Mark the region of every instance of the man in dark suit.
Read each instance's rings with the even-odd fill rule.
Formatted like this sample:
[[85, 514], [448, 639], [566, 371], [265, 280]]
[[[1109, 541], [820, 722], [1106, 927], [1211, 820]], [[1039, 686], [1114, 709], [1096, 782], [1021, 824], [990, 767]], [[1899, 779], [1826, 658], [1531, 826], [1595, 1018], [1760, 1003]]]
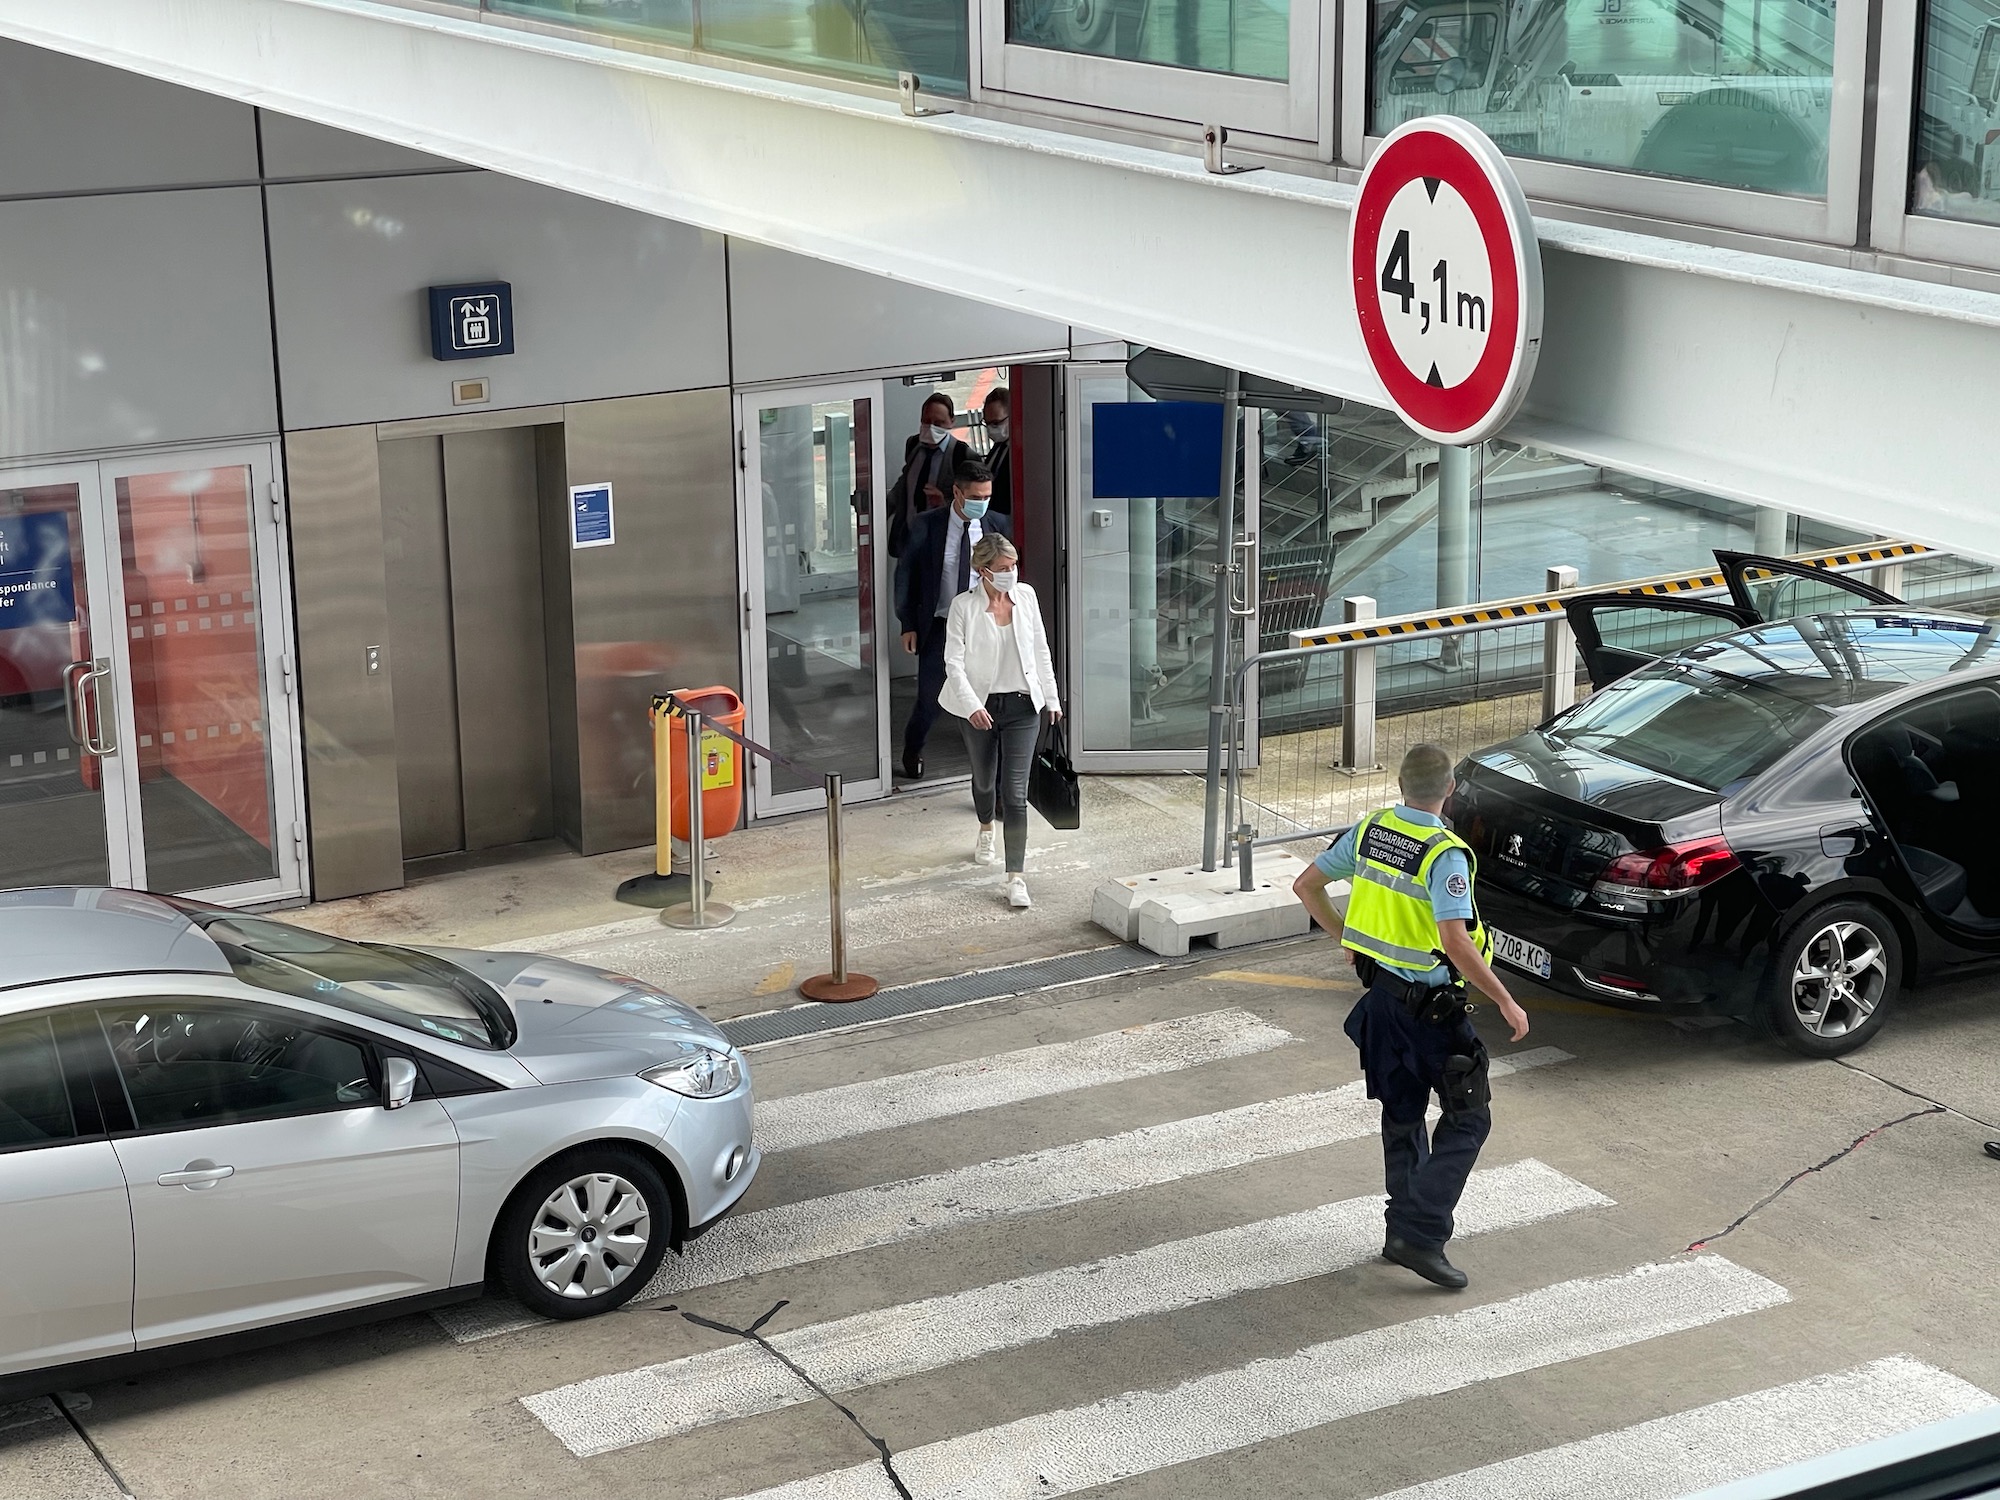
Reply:
[[1010, 392], [1005, 385], [993, 387], [985, 399], [982, 409], [990, 446], [982, 460], [993, 474], [994, 486], [992, 510], [1010, 516], [1013, 492], [1011, 480], [1011, 459]]
[[945, 507], [952, 474], [968, 453], [964, 444], [949, 431], [957, 413], [950, 397], [935, 392], [922, 403], [922, 427], [906, 441], [905, 468], [889, 489], [887, 500], [890, 522], [888, 547], [891, 556], [901, 556], [912, 523], [930, 509]]
[[1012, 538], [1008, 519], [989, 510], [995, 488], [991, 471], [979, 460], [967, 460], [955, 473], [951, 506], [927, 511], [913, 523], [896, 568], [895, 597], [904, 650], [919, 657], [915, 702], [904, 734], [901, 767], [908, 780], [922, 779], [924, 746], [939, 712], [939, 697], [945, 677], [944, 656], [950, 602], [972, 584], [971, 551], [983, 535], [992, 532]]

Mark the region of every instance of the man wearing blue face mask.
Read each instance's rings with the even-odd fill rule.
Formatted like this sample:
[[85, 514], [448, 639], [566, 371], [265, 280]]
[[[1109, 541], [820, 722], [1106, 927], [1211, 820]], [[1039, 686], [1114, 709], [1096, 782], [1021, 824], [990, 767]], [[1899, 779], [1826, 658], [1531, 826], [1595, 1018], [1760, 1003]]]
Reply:
[[939, 696], [945, 679], [944, 650], [951, 601], [973, 584], [972, 549], [984, 535], [1012, 536], [1007, 517], [991, 511], [993, 475], [985, 465], [972, 459], [961, 465], [954, 476], [952, 505], [924, 512], [914, 520], [897, 562], [895, 597], [904, 650], [919, 657], [915, 702], [903, 737], [901, 768], [907, 780], [922, 780], [924, 747], [939, 712]]
[[920, 430], [906, 441], [904, 468], [888, 491], [889, 553], [898, 558], [907, 546], [909, 530], [919, 516], [947, 504], [945, 491], [960, 462], [969, 456], [969, 448], [950, 431], [957, 418], [951, 398], [937, 391], [923, 401]]

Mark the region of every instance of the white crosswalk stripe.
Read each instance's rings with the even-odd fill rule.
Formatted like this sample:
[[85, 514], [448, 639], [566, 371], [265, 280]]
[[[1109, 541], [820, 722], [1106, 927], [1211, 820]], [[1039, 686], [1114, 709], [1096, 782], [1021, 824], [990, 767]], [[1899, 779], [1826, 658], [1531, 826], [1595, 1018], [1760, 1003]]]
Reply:
[[[843, 1392], [940, 1368], [1080, 1329], [1107, 1325], [1346, 1269], [1376, 1256], [1382, 1241], [1382, 1197], [1369, 1196], [1161, 1244], [1126, 1254], [768, 1336], [772, 1344], [829, 1392]], [[525, 1398], [522, 1403], [577, 1457], [590, 1456], [814, 1399], [811, 1391], [781, 1364], [753, 1345], [740, 1343], [654, 1366], [591, 1379]], [[1459, 1236], [1495, 1232], [1590, 1207], [1608, 1206], [1611, 1200], [1537, 1161], [1528, 1160], [1474, 1174], [1458, 1213]]]
[[[1602, 1277], [1568, 1281], [1498, 1303], [1375, 1329], [1156, 1390], [1137, 1390], [1080, 1407], [1043, 1414], [897, 1453], [895, 1471], [916, 1500], [1048, 1500], [1477, 1383], [1625, 1347], [1785, 1303], [1790, 1295], [1778, 1284], [1713, 1254]], [[886, 1500], [896, 1494], [880, 1464], [870, 1463], [759, 1491], [747, 1500]]]
[[1670, 1500], [1996, 1404], [1994, 1397], [1959, 1378], [1909, 1357], [1895, 1356], [1840, 1372], [1766, 1389], [1393, 1492], [1379, 1500], [1601, 1500]]
[[[729, 1218], [693, 1243], [685, 1256], [664, 1266], [642, 1295], [656, 1297], [935, 1233], [959, 1225], [1044, 1211], [1371, 1135], [1379, 1128], [1379, 1110], [1358, 1081], [1338, 1088], [1276, 1099], [897, 1182], [774, 1207]], [[1495, 1077], [1570, 1058], [1558, 1049], [1542, 1047], [1493, 1061]]]
[[1272, 1050], [1294, 1041], [1292, 1034], [1238, 1008], [1136, 1026], [1128, 1029], [759, 1102], [756, 1114], [756, 1140], [767, 1154], [1117, 1082], [1158, 1075]]

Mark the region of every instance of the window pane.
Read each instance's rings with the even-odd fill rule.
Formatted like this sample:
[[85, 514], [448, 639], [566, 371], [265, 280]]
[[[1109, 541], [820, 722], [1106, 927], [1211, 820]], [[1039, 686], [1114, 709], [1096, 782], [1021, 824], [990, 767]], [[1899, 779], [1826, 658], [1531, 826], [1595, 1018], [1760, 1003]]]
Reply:
[[1290, 0], [1008, 0], [1008, 38], [1014, 44], [1285, 82], [1289, 75]]
[[1375, 0], [1371, 133], [1379, 135], [1419, 115], [1452, 114], [1474, 122], [1511, 154], [1792, 194], [1819, 196], [1825, 191], [1835, 17], [1834, 0], [1585, 0], [1518, 8], [1493, 0]]
[[74, 1136], [73, 1119], [49, 1021], [46, 1017], [0, 1024], [0, 1149], [66, 1140]]
[[278, 1013], [260, 1014], [228, 1008], [176, 1007], [171, 1001], [106, 1010], [101, 1016], [141, 1129], [292, 1115], [378, 1102], [361, 1047], [344, 1039], [292, 1024]]
[[1825, 722], [1825, 712], [1811, 703], [1678, 668], [1653, 667], [1608, 686], [1585, 703], [1551, 733], [1562, 739], [1714, 791], [1759, 771], [1818, 731]]
[[2000, 224], [2000, 0], [1957, 0], [1927, 6], [1921, 59], [1922, 75], [1912, 165], [1911, 209], [1914, 213]]

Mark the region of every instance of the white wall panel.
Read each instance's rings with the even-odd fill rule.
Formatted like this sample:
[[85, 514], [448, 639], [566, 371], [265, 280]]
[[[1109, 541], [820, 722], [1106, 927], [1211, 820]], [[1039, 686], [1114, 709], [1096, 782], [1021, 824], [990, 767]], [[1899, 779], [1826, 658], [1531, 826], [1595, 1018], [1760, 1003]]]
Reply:
[[281, 178], [370, 175], [459, 168], [459, 164], [446, 159], [272, 111], [265, 110], [261, 122], [264, 170], [268, 177]]
[[0, 40], [0, 197], [252, 181], [258, 175], [252, 112], [246, 105], [154, 81], [146, 77], [8, 40]]
[[[273, 186], [270, 190], [271, 243], [287, 428], [321, 427], [450, 413], [453, 378], [490, 376], [495, 407], [516, 407], [728, 384], [721, 236], [542, 187], [488, 174], [454, 174]], [[431, 284], [508, 280], [515, 290], [516, 354], [442, 364], [430, 358], [425, 288]]]
[[911, 365], [950, 367], [986, 356], [1068, 348], [1069, 326], [739, 239], [730, 244], [730, 296], [736, 382], [751, 383]]
[[271, 433], [277, 429], [257, 188], [242, 187], [13, 202], [0, 207], [0, 455], [8, 457]]

